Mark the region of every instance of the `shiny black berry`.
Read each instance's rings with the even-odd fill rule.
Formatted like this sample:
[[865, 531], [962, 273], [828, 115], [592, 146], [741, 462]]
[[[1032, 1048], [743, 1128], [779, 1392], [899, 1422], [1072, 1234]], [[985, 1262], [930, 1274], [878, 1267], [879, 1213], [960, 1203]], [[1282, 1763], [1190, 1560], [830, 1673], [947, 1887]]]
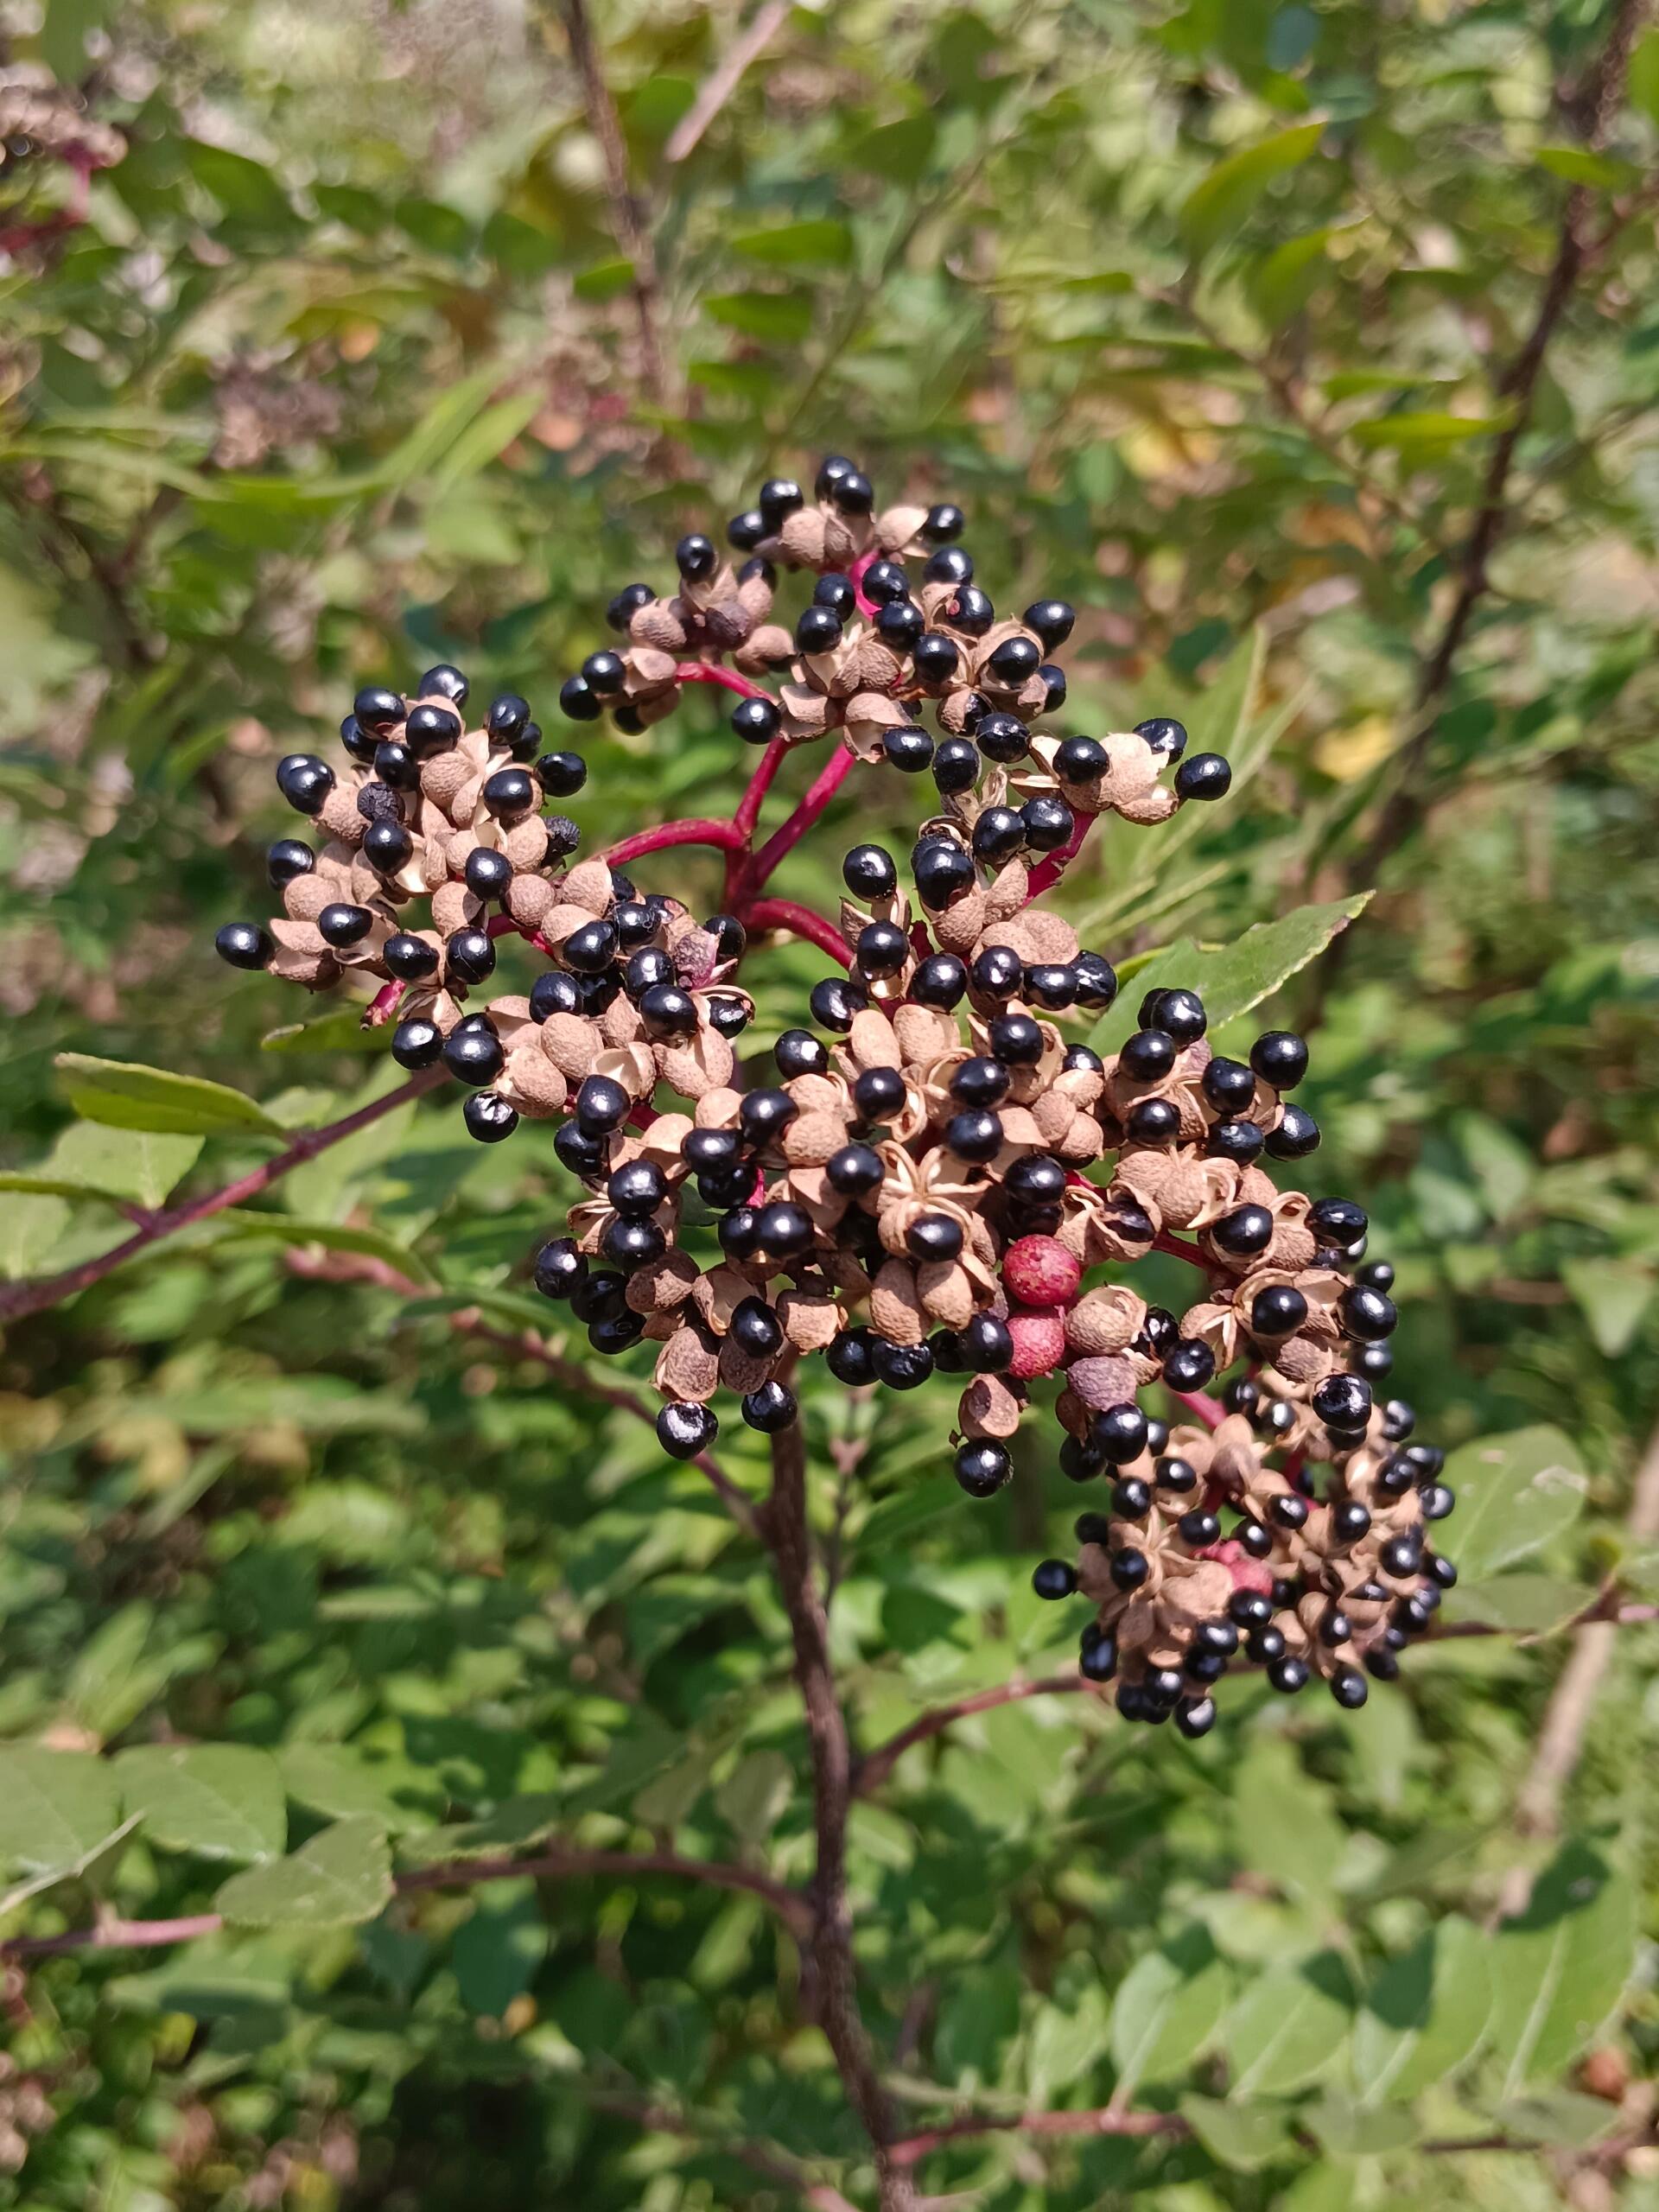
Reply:
[[250, 923], [232, 923], [223, 925], [216, 933], [214, 944], [219, 957], [236, 969], [251, 971], [263, 969], [276, 950], [274, 942], [264, 927]]

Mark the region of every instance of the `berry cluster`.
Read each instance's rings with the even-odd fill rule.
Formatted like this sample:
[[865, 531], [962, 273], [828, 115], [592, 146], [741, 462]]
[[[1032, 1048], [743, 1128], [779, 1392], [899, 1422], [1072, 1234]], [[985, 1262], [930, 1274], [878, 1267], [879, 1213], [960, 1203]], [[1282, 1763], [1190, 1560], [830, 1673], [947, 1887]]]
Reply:
[[[582, 788], [582, 756], [547, 750], [524, 699], [499, 696], [469, 730], [464, 677], [433, 668], [409, 696], [365, 688], [341, 726], [347, 775], [307, 754], [281, 763], [278, 785], [330, 842], [279, 841], [268, 861], [283, 914], [219, 931], [223, 957], [322, 989], [357, 968], [382, 984], [366, 1019], [397, 1019], [392, 1054], [406, 1068], [442, 1065], [466, 1088], [468, 1128], [494, 1141], [525, 1118], [555, 1120], [554, 1153], [588, 1192], [535, 1262], [537, 1288], [569, 1306], [600, 1352], [654, 1343], [663, 1448], [691, 1459], [715, 1441], [721, 1391], [763, 1433], [796, 1421], [795, 1361], [818, 1351], [843, 1385], [912, 1389], [937, 1371], [963, 1378], [952, 1440], [956, 1478], [976, 1497], [1008, 1481], [1011, 1437], [1047, 1376], [1067, 1476], [1111, 1483], [1110, 1510], [1078, 1521], [1079, 1562], [1046, 1561], [1038, 1589], [1096, 1601], [1082, 1671], [1117, 1688], [1122, 1713], [1202, 1735], [1215, 1718], [1211, 1686], [1230, 1666], [1257, 1665], [1285, 1692], [1319, 1676], [1351, 1707], [1430, 1618], [1453, 1573], [1425, 1533], [1452, 1506], [1434, 1449], [1410, 1442], [1410, 1408], [1373, 1394], [1390, 1367], [1391, 1270], [1364, 1261], [1366, 1216], [1349, 1201], [1279, 1190], [1262, 1163], [1310, 1155], [1320, 1133], [1291, 1096], [1308, 1063], [1301, 1039], [1269, 1031], [1241, 1061], [1216, 1053], [1195, 992], [1154, 990], [1116, 1052], [1086, 1043], [1118, 995], [1112, 964], [1039, 901], [1099, 813], [1148, 823], [1227, 788], [1228, 770], [1166, 718], [1098, 739], [1033, 734], [1065, 686], [1044, 656], [1068, 635], [1072, 610], [1048, 600], [999, 625], [945, 505], [880, 512], [861, 473], [834, 460], [818, 474], [816, 506], [780, 480], [728, 527], [739, 571], [701, 535], [681, 541], [676, 597], [632, 586], [611, 607], [627, 648], [594, 652], [560, 694], [570, 718], [640, 729], [693, 681], [738, 689], [734, 727], [768, 752], [733, 824], [672, 823], [618, 849], [636, 856], [689, 838], [726, 847], [729, 912], [701, 919], [604, 857], [579, 860], [576, 825], [543, 807]], [[749, 849], [760, 800], [788, 747], [836, 731], [844, 760], [931, 769], [938, 798], [901, 872], [879, 844], [848, 852], [836, 923], [761, 897], [768, 854], [785, 852], [835, 786], [823, 777], [760, 856]], [[740, 1067], [734, 1044], [753, 1014], [736, 977], [753, 927], [795, 926], [841, 958], [764, 1066]], [[1155, 1249], [1199, 1269], [1205, 1294], [1179, 1319], [1132, 1290], [1124, 1274]], [[530, 992], [469, 1007], [510, 931], [549, 962]], [[793, 633], [770, 620], [779, 565], [818, 571]], [[1155, 1384], [1182, 1410], [1173, 1427], [1139, 1404]], [[775, 697], [747, 679], [766, 668], [788, 671]]]

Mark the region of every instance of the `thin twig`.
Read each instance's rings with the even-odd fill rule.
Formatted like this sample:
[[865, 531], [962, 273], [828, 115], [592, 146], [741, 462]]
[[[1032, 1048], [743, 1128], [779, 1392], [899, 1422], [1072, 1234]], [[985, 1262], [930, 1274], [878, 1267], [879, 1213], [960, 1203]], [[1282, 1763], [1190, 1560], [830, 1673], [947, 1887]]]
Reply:
[[791, 0], [765, 0], [747, 28], [738, 34], [705, 82], [691, 106], [671, 135], [664, 149], [664, 161], [676, 166], [689, 157], [738, 86], [744, 74], [785, 22]]
[[1067, 1694], [1096, 1688], [1077, 1673], [1029, 1680], [1015, 1680], [925, 1711], [905, 1728], [864, 1756], [858, 1764], [853, 1789], [859, 1797], [872, 1795], [884, 1785], [896, 1764], [907, 1751], [938, 1734], [962, 1719], [1035, 1696]]
[[[575, 1878], [588, 1875], [670, 1875], [758, 1897], [799, 1940], [810, 1934], [814, 1916], [803, 1893], [745, 1866], [689, 1859], [671, 1852], [639, 1853], [572, 1848], [550, 1850], [531, 1857], [481, 1858], [404, 1871], [392, 1876], [392, 1889], [400, 1895], [436, 1888], [465, 1887], [510, 1878]], [[217, 1933], [226, 1925], [224, 1915], [207, 1913], [179, 1919], [130, 1921], [111, 1917], [54, 1936], [13, 1938], [0, 1944], [0, 1956], [42, 1957], [83, 1948], [143, 1948], [194, 1940]]]
[[646, 386], [656, 406], [666, 410], [671, 406], [671, 392], [662, 336], [662, 307], [659, 276], [652, 235], [631, 187], [626, 145], [614, 100], [607, 86], [585, 0], [559, 0], [572, 57], [581, 83], [589, 125], [601, 147], [606, 171], [613, 226], [619, 247], [632, 264], [632, 289], [636, 305]]
[[779, 929], [810, 942], [846, 969], [851, 966], [852, 953], [833, 925], [812, 911], [792, 900], [773, 898], [739, 900], [735, 912], [751, 933]]
[[300, 1132], [283, 1152], [235, 1181], [199, 1198], [151, 1214], [132, 1236], [107, 1252], [53, 1277], [29, 1279], [0, 1288], [0, 1325], [48, 1309], [92, 1286], [161, 1240], [259, 1195], [286, 1173], [334, 1145], [425, 1093], [446, 1078], [443, 1069], [423, 1071], [406, 1084], [336, 1122]]

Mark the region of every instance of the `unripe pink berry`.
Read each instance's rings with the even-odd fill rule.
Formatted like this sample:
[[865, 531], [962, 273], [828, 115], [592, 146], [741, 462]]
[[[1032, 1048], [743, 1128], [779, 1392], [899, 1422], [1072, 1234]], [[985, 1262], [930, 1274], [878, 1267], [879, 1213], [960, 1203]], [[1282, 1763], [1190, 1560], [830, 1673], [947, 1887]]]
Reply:
[[1081, 1282], [1081, 1262], [1056, 1237], [1031, 1234], [1013, 1243], [1003, 1257], [1002, 1281], [1012, 1296], [1027, 1306], [1067, 1306], [1075, 1299]]
[[[1041, 1311], [1015, 1312], [1010, 1315], [1007, 1325], [1014, 1344], [1013, 1357], [1007, 1372], [1014, 1380], [1027, 1380], [1052, 1372], [1065, 1357], [1066, 1349], [1062, 1316], [1057, 1307]], [[1033, 1243], [1049, 1243], [1048, 1239], [1029, 1239]]]

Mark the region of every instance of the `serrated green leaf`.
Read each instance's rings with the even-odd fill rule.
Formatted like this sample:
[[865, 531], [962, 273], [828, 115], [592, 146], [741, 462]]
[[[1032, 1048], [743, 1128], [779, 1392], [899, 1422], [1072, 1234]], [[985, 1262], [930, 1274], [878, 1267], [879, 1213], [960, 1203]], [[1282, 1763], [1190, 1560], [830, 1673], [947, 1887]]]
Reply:
[[1474, 1581], [1488, 1577], [1541, 1548], [1569, 1529], [1580, 1514], [1587, 1486], [1572, 1442], [1559, 1429], [1540, 1426], [1472, 1442], [1459, 1448], [1447, 1459], [1444, 1477], [1458, 1498], [1456, 1550], [1460, 1573]]
[[169, 1135], [148, 1130], [117, 1129], [96, 1122], [77, 1122], [64, 1131], [46, 1159], [32, 1170], [0, 1173], [0, 1189], [53, 1193], [74, 1198], [95, 1196], [152, 1208], [160, 1206], [198, 1158], [204, 1139], [193, 1135]]
[[1316, 151], [1324, 127], [1320, 122], [1296, 125], [1224, 158], [1209, 172], [1189, 195], [1179, 213], [1180, 229], [1193, 254], [1201, 255], [1243, 223], [1270, 183], [1303, 164]]
[[1109, 2048], [1118, 2076], [1115, 2094], [1126, 2102], [1141, 2082], [1188, 2070], [1206, 2047], [1222, 2016], [1229, 1995], [1229, 1975], [1207, 1929], [1194, 1924], [1136, 1961], [1119, 1986], [1113, 2005]]
[[268, 1752], [241, 1745], [206, 1744], [195, 1745], [143, 1745], [118, 1754], [114, 1767], [128, 1811], [143, 1815], [146, 1837], [167, 1848], [241, 1862], [267, 1859], [283, 1851], [288, 1832], [283, 1783], [276, 1761]]
[[1454, 2075], [1478, 2047], [1492, 2008], [1487, 1938], [1470, 1923], [1455, 1915], [1446, 1917], [1411, 1949], [1389, 1963], [1365, 1991], [1355, 2024], [1351, 2056], [1355, 2086], [1362, 2100], [1408, 2099]]
[[137, 1064], [125, 1064], [73, 1052], [59, 1054], [54, 1063], [70, 1103], [85, 1119], [107, 1126], [170, 1134], [207, 1135], [231, 1130], [281, 1136], [287, 1135], [257, 1103], [226, 1085]]
[[335, 1928], [358, 1924], [375, 1917], [392, 1896], [390, 1853], [384, 1826], [372, 1815], [361, 1815], [335, 1822], [288, 1857], [270, 1860], [232, 1877], [217, 1893], [216, 1906], [229, 1924], [259, 1928]]
[[72, 1869], [102, 1846], [117, 1828], [120, 1819], [120, 1792], [111, 1765], [90, 1753], [49, 1751], [30, 1745], [0, 1749], [0, 1865], [33, 1875]]
[[1618, 2003], [1634, 1967], [1637, 1931], [1637, 1901], [1630, 1880], [1581, 1842], [1567, 1845], [1540, 1879], [1524, 1913], [1501, 1924], [1490, 1948], [1495, 2002], [1491, 2031], [1492, 2044], [1503, 2067], [1503, 2094], [1514, 2098], [1533, 2082], [1555, 2082], [1598, 2033]]
[[1325, 1954], [1298, 1967], [1271, 1967], [1255, 1980], [1228, 2014], [1222, 2028], [1222, 2042], [1232, 2071], [1231, 2096], [1241, 2101], [1287, 2093], [1304, 2087], [1333, 2067], [1345, 2046], [1353, 2015], [1345, 1968], [1332, 1954]]
[[1318, 957], [1366, 906], [1371, 895], [1368, 891], [1335, 901], [1300, 908], [1276, 921], [1257, 925], [1232, 944], [1215, 949], [1201, 949], [1189, 938], [1171, 946], [1146, 964], [1135, 976], [1135, 991], [1123, 993], [1091, 1033], [1090, 1045], [1103, 1056], [1116, 1052], [1135, 1027], [1135, 1009], [1145, 993], [1160, 988], [1192, 988], [1203, 997], [1212, 1032], [1262, 1001]]

